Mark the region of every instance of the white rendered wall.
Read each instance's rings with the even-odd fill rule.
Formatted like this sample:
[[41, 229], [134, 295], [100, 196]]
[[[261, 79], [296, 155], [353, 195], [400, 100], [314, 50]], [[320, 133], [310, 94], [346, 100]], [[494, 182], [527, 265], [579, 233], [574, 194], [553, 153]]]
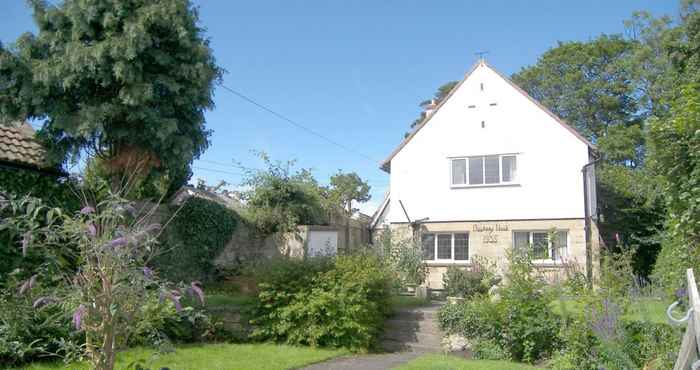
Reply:
[[[587, 145], [517, 90], [488, 66], [480, 65], [428, 122], [391, 161], [391, 197], [389, 222], [407, 222], [398, 200], [402, 202], [412, 220], [429, 217], [431, 221], [455, 221], [584, 218], [583, 186], [581, 169], [589, 160]], [[450, 188], [450, 157], [487, 155], [517, 153], [517, 168], [519, 185], [464, 188]], [[474, 110], [467, 107], [473, 104], [478, 105]], [[484, 92], [480, 90], [480, 83], [484, 83]], [[480, 127], [483, 120], [486, 127]], [[495, 102], [496, 106], [488, 105]]]

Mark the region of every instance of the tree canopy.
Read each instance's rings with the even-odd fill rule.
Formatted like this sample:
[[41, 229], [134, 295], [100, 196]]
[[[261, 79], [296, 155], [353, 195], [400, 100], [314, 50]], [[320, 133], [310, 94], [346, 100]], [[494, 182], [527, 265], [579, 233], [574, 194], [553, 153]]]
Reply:
[[53, 5], [41, 0], [30, 0], [38, 30], [37, 34], [25, 33], [10, 47], [0, 49], [0, 112], [3, 120], [38, 119], [44, 124], [39, 132], [57, 163], [75, 159], [85, 153], [100, 158], [112, 173], [121, 173], [138, 161], [145, 174], [158, 173], [167, 175], [181, 184], [189, 178], [189, 164], [207, 148], [209, 132], [205, 127], [204, 111], [213, 107], [212, 97], [214, 85], [221, 77], [222, 71], [216, 64], [203, 29], [198, 24], [198, 11], [188, 0], [66, 0]]

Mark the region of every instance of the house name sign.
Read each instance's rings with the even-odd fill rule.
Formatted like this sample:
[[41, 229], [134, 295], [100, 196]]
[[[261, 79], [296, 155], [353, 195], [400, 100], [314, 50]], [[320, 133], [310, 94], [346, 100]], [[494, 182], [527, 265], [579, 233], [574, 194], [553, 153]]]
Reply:
[[497, 223], [495, 224], [477, 224], [473, 225], [473, 231], [476, 232], [485, 233], [482, 236], [482, 242], [485, 244], [498, 244], [498, 235], [495, 233], [498, 232], [509, 231], [510, 229], [508, 224], [501, 224]]

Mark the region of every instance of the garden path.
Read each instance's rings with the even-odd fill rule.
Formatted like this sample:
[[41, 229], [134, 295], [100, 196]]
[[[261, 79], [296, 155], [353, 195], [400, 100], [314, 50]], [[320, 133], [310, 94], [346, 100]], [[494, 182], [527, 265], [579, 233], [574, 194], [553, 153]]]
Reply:
[[442, 336], [437, 323], [437, 314], [440, 304], [433, 304], [423, 307], [407, 308], [399, 310], [386, 322], [385, 332], [381, 342], [384, 349], [391, 353], [347, 356], [316, 364], [303, 368], [305, 370], [378, 370], [389, 369], [405, 363], [427, 353], [441, 352], [441, 342]]

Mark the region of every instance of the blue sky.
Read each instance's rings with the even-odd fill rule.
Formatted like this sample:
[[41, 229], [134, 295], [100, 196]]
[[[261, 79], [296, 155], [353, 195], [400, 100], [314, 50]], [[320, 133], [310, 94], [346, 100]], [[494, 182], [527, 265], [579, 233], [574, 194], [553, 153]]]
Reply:
[[[373, 199], [362, 209], [371, 213], [388, 187], [388, 175], [378, 169], [378, 163], [395, 148], [420, 110], [417, 104], [428, 97], [444, 82], [461, 78], [475, 61], [475, 51], [487, 50], [490, 64], [508, 75], [536, 62], [539, 55], [560, 41], [592, 39], [601, 33], [623, 33], [623, 22], [636, 10], [646, 10], [655, 15], [678, 15], [678, 2], [672, 0], [608, 1], [455, 1], [428, 2], [415, 0], [369, 1], [301, 1], [297, 0], [259, 1], [199, 0], [200, 16], [219, 64], [229, 72], [223, 77], [226, 85], [327, 137], [354, 150], [345, 150], [291, 125], [220, 88], [215, 95], [216, 109], [207, 113], [207, 126], [214, 131], [208, 151], [195, 164], [193, 180], [201, 177], [212, 183], [222, 179], [237, 185], [241, 180], [240, 169], [226, 165], [237, 161], [248, 167], [260, 167], [261, 163], [250, 150], [261, 150], [280, 160], [296, 159], [299, 167], [312, 168], [317, 179], [323, 184], [339, 169], [356, 172], [371, 184]], [[36, 30], [24, 0], [4, 0], [0, 9], [0, 42], [11, 43], [23, 32]]]

